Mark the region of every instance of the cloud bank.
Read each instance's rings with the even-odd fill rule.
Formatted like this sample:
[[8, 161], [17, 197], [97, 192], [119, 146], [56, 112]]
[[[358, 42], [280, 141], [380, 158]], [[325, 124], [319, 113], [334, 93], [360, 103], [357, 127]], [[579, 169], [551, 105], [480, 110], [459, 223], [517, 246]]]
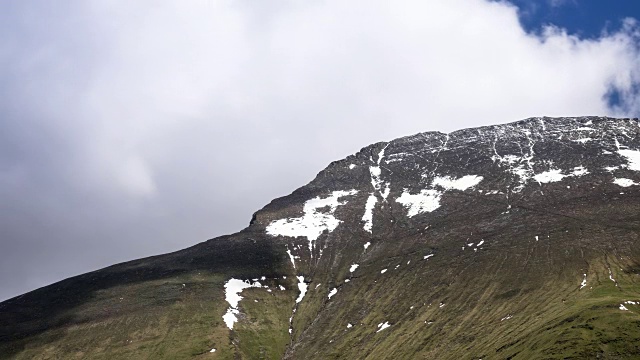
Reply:
[[253, 211], [311, 180], [329, 162], [353, 153], [366, 144], [429, 130], [451, 131], [461, 128], [513, 121], [532, 116], [598, 115], [639, 116], [638, 85], [640, 81], [640, 30], [635, 20], [628, 18], [620, 31], [588, 40], [571, 35], [557, 27], [548, 27], [540, 34], [527, 34], [518, 21], [518, 9], [509, 3], [480, 0], [384, 1], [276, 1], [222, 0], [210, 2], [138, 1], [69, 1], [62, 4], [6, 2], [0, 15], [0, 226], [3, 230], [0, 255], [0, 299], [8, 298], [57, 280], [117, 262], [183, 248], [211, 237], [236, 231], [247, 225]]

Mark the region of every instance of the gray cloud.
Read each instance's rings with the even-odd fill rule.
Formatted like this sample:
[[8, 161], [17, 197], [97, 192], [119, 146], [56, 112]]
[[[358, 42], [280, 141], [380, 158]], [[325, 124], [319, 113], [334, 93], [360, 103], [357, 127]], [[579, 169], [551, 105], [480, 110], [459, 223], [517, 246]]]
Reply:
[[[591, 42], [570, 36], [553, 27], [540, 36], [526, 34], [519, 24], [514, 6], [478, 0], [443, 1], [398, 1], [391, 7], [385, 1], [277, 1], [272, 3], [245, 1], [190, 2], [150, 1], [128, 2], [70, 1], [53, 5], [42, 2], [4, 2], [0, 17], [0, 226], [0, 300], [63, 278], [134, 258], [180, 249], [211, 237], [236, 231], [247, 225], [252, 213], [275, 197], [285, 195], [307, 182], [331, 161], [352, 153], [370, 143], [428, 130], [448, 131], [542, 115], [639, 114], [640, 105], [632, 99], [640, 77], [637, 26], [632, 21], [621, 31]], [[624, 106], [610, 109], [604, 96], [612, 87], [618, 89]]]

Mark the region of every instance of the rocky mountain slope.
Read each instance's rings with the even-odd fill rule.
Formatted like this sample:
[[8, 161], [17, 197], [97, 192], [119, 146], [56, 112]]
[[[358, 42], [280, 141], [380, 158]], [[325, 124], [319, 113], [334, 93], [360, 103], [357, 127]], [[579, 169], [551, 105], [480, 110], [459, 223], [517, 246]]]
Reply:
[[637, 119], [583, 118], [533, 118], [509, 124], [462, 130], [448, 134], [429, 132], [368, 146], [356, 154], [330, 164], [312, 182], [256, 211], [248, 227], [236, 234], [216, 238], [178, 252], [120, 264], [69, 279], [0, 303], [0, 358], [31, 359], [159, 359], [584, 359], [640, 359], [640, 127]]

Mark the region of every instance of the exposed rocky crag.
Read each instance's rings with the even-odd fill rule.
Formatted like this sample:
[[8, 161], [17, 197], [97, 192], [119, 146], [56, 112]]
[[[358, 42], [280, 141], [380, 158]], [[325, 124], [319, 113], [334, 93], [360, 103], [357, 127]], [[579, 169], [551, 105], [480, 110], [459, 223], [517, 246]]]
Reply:
[[619, 359], [640, 357], [640, 127], [637, 119], [585, 118], [533, 118], [509, 124], [461, 130], [448, 134], [428, 132], [367, 146], [358, 153], [329, 165], [310, 183], [256, 211], [249, 226], [238, 233], [213, 239], [178, 252], [125, 263], [75, 277], [0, 303], [0, 358], [95, 358], [346, 359], [543, 359], [588, 358]]

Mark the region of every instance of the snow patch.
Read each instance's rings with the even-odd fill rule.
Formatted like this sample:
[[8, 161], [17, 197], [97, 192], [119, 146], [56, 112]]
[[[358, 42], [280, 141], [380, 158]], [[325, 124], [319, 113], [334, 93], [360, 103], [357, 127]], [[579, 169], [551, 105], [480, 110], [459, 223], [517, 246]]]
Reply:
[[371, 183], [374, 189], [380, 191], [381, 183], [382, 183], [381, 176], [381, 170], [379, 166], [371, 166], [369, 167], [371, 178]]
[[[335, 191], [326, 198], [317, 197], [305, 202], [303, 210], [305, 214], [301, 217], [295, 218], [287, 218], [273, 221], [267, 226], [266, 230], [267, 234], [274, 236], [282, 235], [283, 236], [296, 237], [300, 236], [305, 237], [309, 240], [309, 250], [312, 255], [315, 240], [327, 229], [330, 233], [342, 222], [333, 216], [333, 215], [338, 206], [345, 205], [347, 201], [341, 202], [338, 200], [343, 197], [355, 195], [358, 191], [356, 190], [349, 191]], [[322, 212], [318, 210], [329, 207], [328, 212]]]
[[411, 194], [405, 189], [400, 197], [396, 198], [396, 202], [400, 203], [409, 210], [407, 216], [412, 217], [421, 213], [433, 211], [440, 207], [440, 201], [442, 193], [436, 190], [424, 189], [417, 194]]
[[613, 180], [613, 183], [619, 186], [624, 187], [629, 187], [635, 185], [640, 185], [640, 184], [637, 183], [630, 179], [624, 178], [617, 178]]
[[377, 197], [373, 194], [371, 194], [368, 198], [365, 207], [365, 212], [362, 218], [362, 219], [365, 223], [363, 227], [366, 232], [372, 233], [373, 219], [373, 211], [375, 207], [375, 205], [377, 201]]
[[580, 166], [574, 168], [571, 174], [571, 176], [582, 176], [588, 174], [589, 174], [588, 170], [582, 166]]
[[370, 169], [371, 179], [371, 183], [374, 189], [386, 200], [390, 192], [390, 184], [382, 181], [381, 176], [381, 168], [378, 166], [371, 166]]
[[586, 273], [582, 275], [584, 276], [584, 278], [582, 282], [581, 283], [580, 289], [584, 288], [586, 286], [587, 282], [587, 277]]
[[378, 324], [378, 330], [375, 332], [377, 333], [386, 329], [391, 326], [390, 325], [388, 322], [385, 322], [383, 323]]
[[354, 169], [356, 166], [355, 164], [350, 164], [349, 167], [350, 170]]
[[430, 259], [429, 258], [434, 256], [434, 254], [430, 254], [423, 257], [424, 260]]
[[333, 288], [329, 293], [328, 295], [328, 299], [329, 299], [334, 296], [337, 292], [337, 288]]
[[308, 288], [308, 284], [306, 282], [305, 284], [304, 277], [302, 276], [297, 276], [298, 281], [299, 279], [298, 286], [300, 293], [297, 299], [296, 298], [296, 303], [300, 303], [303, 299], [306, 294]]
[[447, 190], [451, 190], [453, 189], [463, 191], [468, 189], [474, 187], [483, 180], [483, 176], [471, 175], [467, 175], [457, 179], [454, 179], [448, 176], [442, 177], [437, 177], [433, 180], [433, 184], [441, 187]]
[[244, 281], [237, 279], [232, 278], [226, 282], [224, 286], [225, 290], [225, 300], [229, 303], [230, 307], [229, 308], [223, 317], [223, 320], [229, 329], [232, 330], [235, 322], [237, 322], [237, 318], [236, 315], [239, 314], [238, 306], [239, 302], [243, 297], [239, 295], [244, 289], [254, 287], [262, 287], [259, 282], [250, 283], [248, 280]]
[[616, 287], [618, 286], [618, 285], [615, 279], [613, 278], [611, 269], [609, 267], [608, 271], [609, 269], [609, 279], [615, 283]]
[[628, 309], [622, 304], [620, 304], [619, 309], [624, 311], [628, 311]]
[[542, 183], [548, 183], [557, 182], [562, 180], [567, 177], [571, 176], [575, 176], [577, 177], [589, 174], [589, 172], [586, 168], [582, 166], [578, 166], [573, 169], [569, 174], [563, 174], [561, 169], [551, 169], [547, 171], [534, 175], [533, 177], [537, 182]]
[[350, 272], [354, 272], [359, 266], [358, 264], [352, 264], [349, 270]]
[[367, 249], [371, 244], [371, 242], [368, 242], [363, 245], [364, 246], [364, 250], [368, 250]]
[[384, 269], [379, 272], [382, 274], [384, 274], [387, 270], [388, 269]]
[[627, 160], [627, 165], [626, 167], [631, 170], [638, 171], [640, 171], [640, 151], [636, 150], [624, 149], [625, 150], [619, 149], [617, 152]]
[[546, 171], [536, 175], [534, 177], [535, 180], [540, 183], [549, 183], [556, 182], [560, 181], [567, 176], [562, 174], [561, 170], [557, 169], [552, 169], [547, 171]]

